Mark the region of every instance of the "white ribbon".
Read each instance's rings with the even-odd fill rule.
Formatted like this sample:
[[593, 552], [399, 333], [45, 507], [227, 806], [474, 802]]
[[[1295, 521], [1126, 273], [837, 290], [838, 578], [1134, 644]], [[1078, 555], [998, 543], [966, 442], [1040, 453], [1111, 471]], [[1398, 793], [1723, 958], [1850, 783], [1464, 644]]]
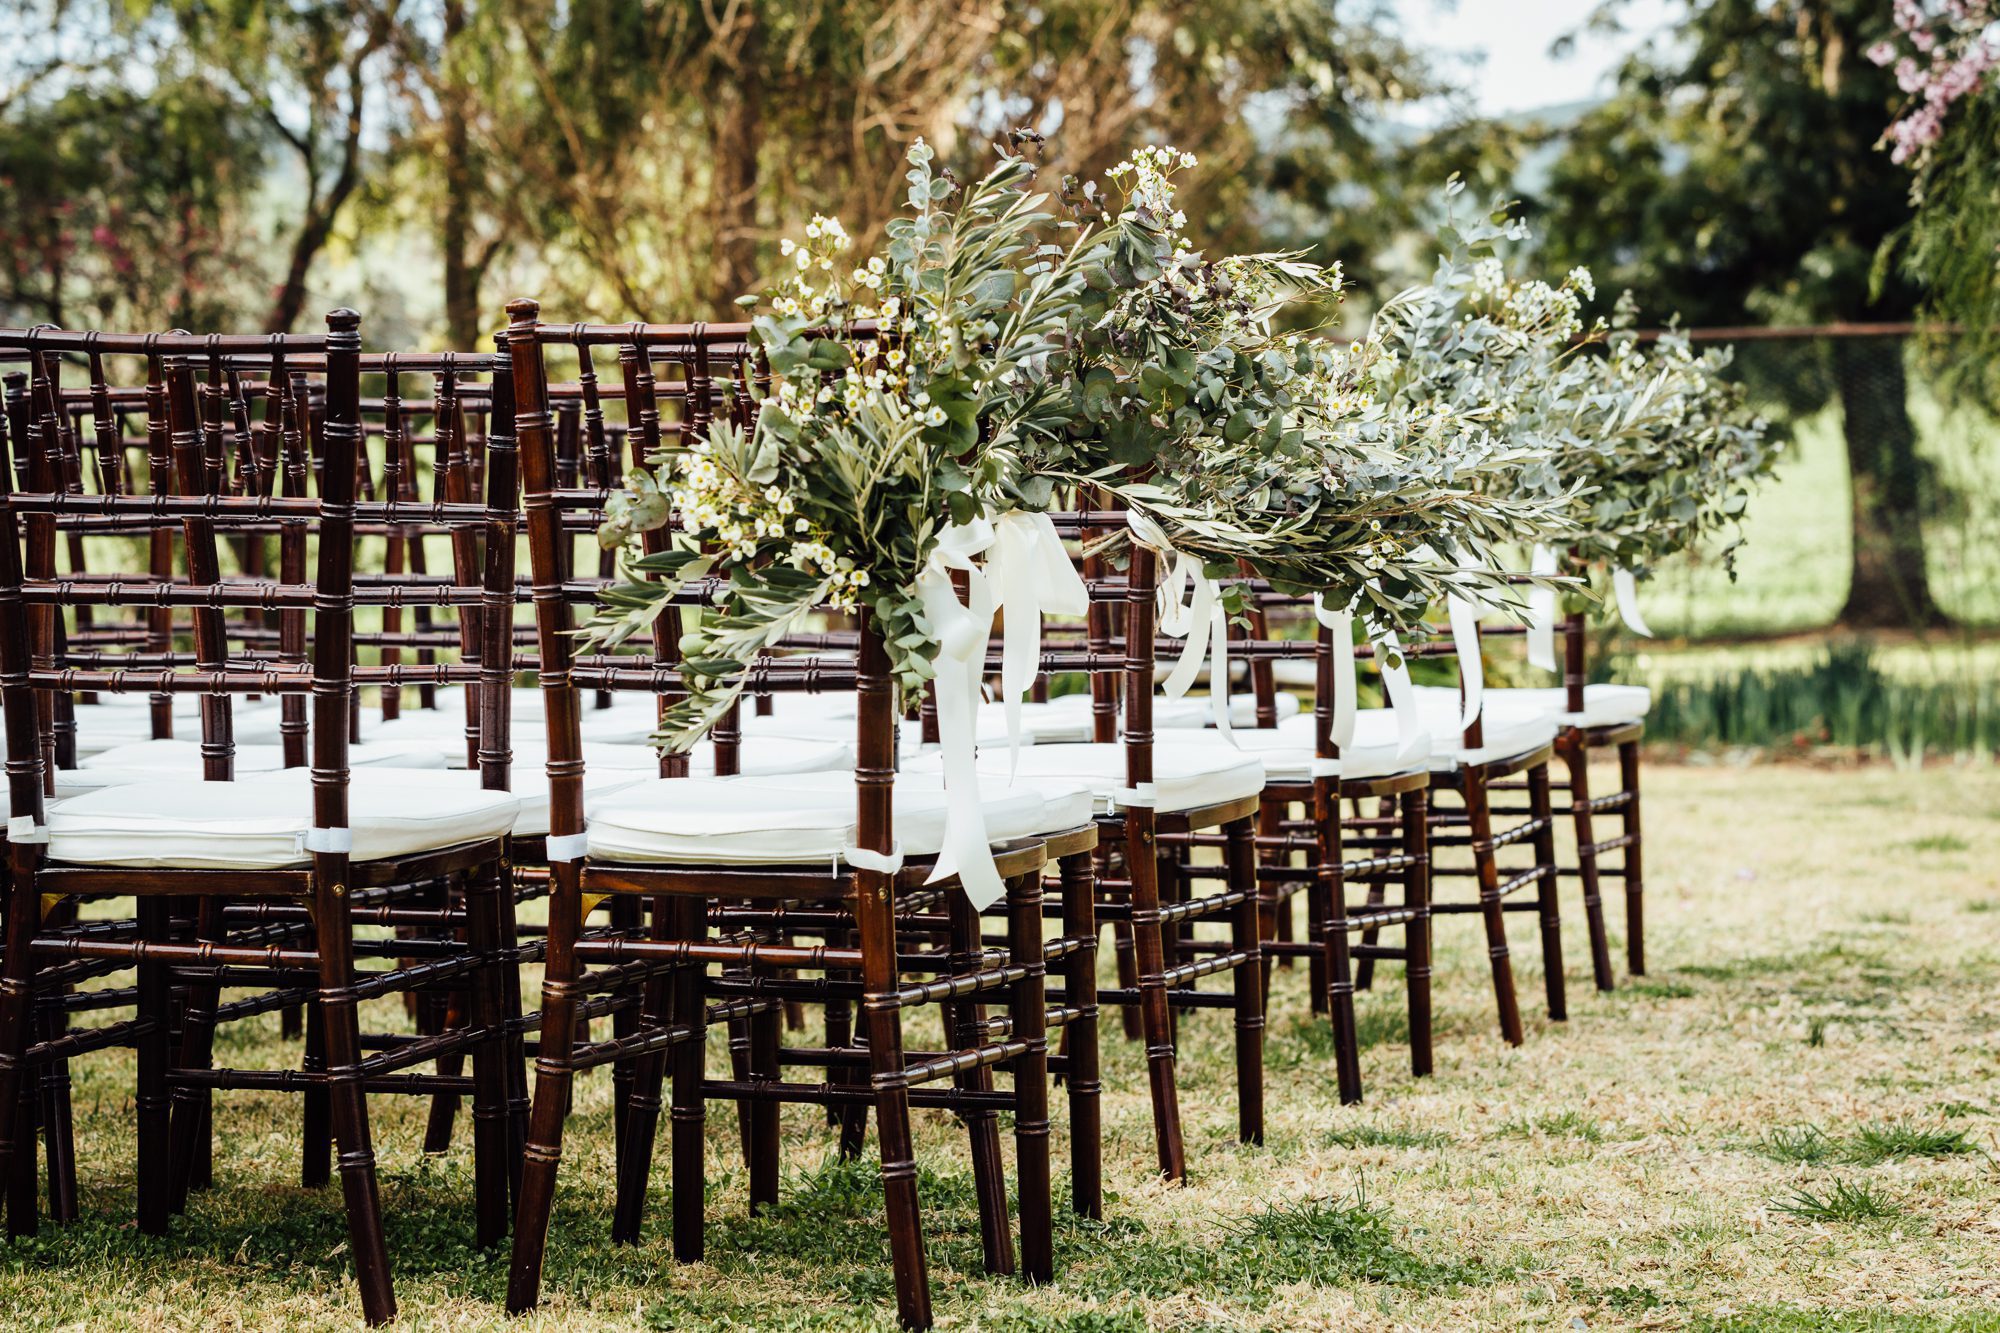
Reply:
[[1117, 808], [1153, 808], [1157, 806], [1157, 793], [1155, 783], [1141, 783], [1129, 788], [1116, 788], [1110, 794], [1111, 804]]
[[1634, 633], [1644, 637], [1653, 637], [1653, 633], [1645, 622], [1638, 609], [1635, 574], [1631, 569], [1618, 569], [1613, 572], [1613, 585], [1615, 600], [1623, 623]]
[[[1136, 540], [1160, 553], [1166, 566], [1157, 589], [1159, 630], [1168, 637], [1185, 638], [1188, 644], [1160, 688], [1167, 698], [1182, 698], [1200, 672], [1205, 657], [1210, 659], [1209, 688], [1212, 722], [1226, 743], [1236, 747], [1231, 726], [1227, 642], [1227, 617], [1216, 582], [1208, 577], [1201, 562], [1174, 547], [1158, 524], [1138, 511], [1127, 511], [1128, 524]], [[1197, 637], [1197, 630], [1206, 624], [1207, 641]], [[1190, 600], [1182, 601], [1184, 589]]]
[[1048, 514], [1013, 511], [994, 520], [992, 548], [986, 558], [987, 575], [995, 586], [997, 602], [1003, 614], [1001, 689], [1009, 742], [1010, 778], [1017, 768], [1021, 736], [1021, 702], [1033, 684], [1039, 665], [1043, 615], [1082, 617], [1089, 611], [1089, 592], [1068, 555]]
[[1479, 606], [1471, 600], [1453, 593], [1446, 598], [1462, 690], [1461, 731], [1470, 727], [1480, 714], [1483, 694], [1483, 665], [1479, 636]]
[[1356, 725], [1357, 683], [1352, 627], [1353, 615], [1349, 610], [1328, 611], [1322, 594], [1314, 594], [1314, 609], [1317, 620], [1331, 632], [1334, 694], [1330, 738], [1331, 743], [1343, 751], [1353, 743]]
[[[1375, 645], [1382, 678], [1397, 722], [1398, 734], [1398, 763], [1409, 763], [1428, 747], [1430, 738], [1419, 717], [1417, 700], [1406, 661], [1402, 660], [1402, 651], [1398, 637], [1392, 629]], [[1390, 660], [1392, 656], [1398, 660], [1392, 665]]]
[[[1005, 886], [996, 869], [985, 824], [976, 755], [976, 712], [985, 654], [991, 631], [995, 603], [987, 579], [973, 559], [994, 544], [994, 526], [982, 519], [945, 528], [915, 587], [936, 639], [934, 682], [946, 803], [946, 821], [940, 854], [927, 883], [936, 883], [956, 875], [973, 906], [980, 910], [1005, 897]], [[965, 573], [968, 599], [962, 604], [953, 582], [952, 571]]]
[[588, 852], [588, 830], [568, 835], [551, 835], [546, 838], [545, 859], [551, 863], [567, 863], [584, 859]]
[[[1531, 589], [1529, 594], [1526, 638], [1529, 664], [1551, 672], [1558, 670], [1555, 654], [1554, 637], [1558, 594], [1553, 587], [1538, 586]], [[1558, 568], [1556, 552], [1550, 547], [1538, 544], [1533, 551], [1530, 572], [1538, 576], [1553, 576]]]
[[857, 868], [892, 876], [900, 872], [904, 859], [901, 841], [894, 841], [890, 851], [885, 854], [858, 847], [849, 847], [842, 850], [841, 857], [848, 864]]

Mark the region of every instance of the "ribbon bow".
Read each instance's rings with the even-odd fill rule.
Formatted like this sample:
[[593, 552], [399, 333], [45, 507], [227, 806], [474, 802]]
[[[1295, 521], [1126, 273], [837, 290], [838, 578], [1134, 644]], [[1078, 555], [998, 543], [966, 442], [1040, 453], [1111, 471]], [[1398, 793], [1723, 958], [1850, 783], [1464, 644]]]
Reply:
[[994, 520], [992, 547], [986, 558], [987, 575], [997, 589], [997, 599], [1004, 616], [1001, 673], [1001, 690], [1009, 741], [1010, 773], [1017, 767], [1021, 735], [1021, 701], [1032, 686], [1039, 664], [1043, 615], [1082, 617], [1089, 611], [1089, 592], [1073, 565], [1048, 514], [1016, 510]]
[[1331, 632], [1333, 663], [1333, 713], [1329, 738], [1333, 746], [1343, 751], [1353, 743], [1356, 724], [1357, 686], [1354, 646], [1352, 636], [1353, 612], [1346, 609], [1329, 611], [1326, 607], [1323, 594], [1315, 594], [1313, 603], [1316, 620]]
[[[1136, 511], [1127, 511], [1127, 521], [1135, 540], [1161, 554], [1168, 568], [1157, 589], [1160, 631], [1169, 637], [1187, 639], [1187, 645], [1160, 688], [1169, 699], [1183, 697], [1199, 673], [1205, 658], [1210, 658], [1209, 689], [1212, 721], [1224, 740], [1235, 747], [1230, 718], [1227, 617], [1216, 582], [1207, 576], [1201, 561], [1174, 547], [1162, 528], [1154, 520]], [[1197, 630], [1205, 624], [1209, 632], [1205, 640], [1197, 636]]]
[[[985, 823], [976, 758], [976, 708], [995, 605], [988, 579], [973, 559], [995, 543], [994, 525], [981, 519], [945, 528], [916, 583], [916, 591], [936, 639], [934, 676], [946, 800], [946, 820], [939, 857], [927, 884], [956, 875], [973, 906], [981, 910], [1004, 897], [1005, 888], [994, 861]], [[965, 575], [968, 595], [962, 603], [952, 577], [954, 570]]]

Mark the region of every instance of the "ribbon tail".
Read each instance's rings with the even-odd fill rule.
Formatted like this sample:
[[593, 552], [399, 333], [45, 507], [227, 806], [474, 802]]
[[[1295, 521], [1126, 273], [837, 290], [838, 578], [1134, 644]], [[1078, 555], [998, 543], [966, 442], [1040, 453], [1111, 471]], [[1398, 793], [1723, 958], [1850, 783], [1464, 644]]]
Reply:
[[1616, 603], [1623, 623], [1634, 633], [1643, 637], [1653, 637], [1653, 633], [1644, 620], [1638, 608], [1635, 573], [1629, 569], [1618, 569], [1613, 572], [1613, 586]]
[[[1527, 653], [1530, 666], [1552, 672], [1557, 670], [1554, 641], [1557, 598], [1555, 588], [1535, 587], [1529, 593], [1527, 624]], [[1534, 549], [1530, 572], [1537, 575], [1553, 575], [1557, 568], [1555, 552], [1547, 546], [1537, 545]]]
[[[1175, 615], [1178, 633], [1186, 633], [1186, 647], [1161, 688], [1166, 697], [1177, 699], [1184, 696], [1198, 674], [1207, 653], [1208, 644], [1195, 628], [1208, 622], [1215, 603], [1215, 586], [1205, 575], [1197, 571], [1193, 576], [1192, 604], [1185, 613]], [[1186, 572], [1187, 557], [1176, 559], [1177, 570], [1174, 581], [1177, 586]]]
[[1447, 601], [1463, 696], [1460, 730], [1467, 728], [1480, 716], [1483, 692], [1483, 662], [1480, 647], [1478, 623], [1478, 607], [1467, 599], [1453, 594]]
[[1233, 748], [1240, 748], [1233, 735], [1226, 611], [1219, 599], [1214, 599], [1210, 613], [1211, 635], [1210, 703], [1213, 724], [1224, 740]]
[[1356, 729], [1358, 690], [1355, 649], [1352, 636], [1352, 612], [1343, 611], [1331, 613], [1336, 622], [1328, 626], [1332, 630], [1334, 702], [1330, 741], [1344, 752], [1353, 744]]
[[1429, 737], [1419, 717], [1417, 700], [1406, 661], [1388, 664], [1389, 654], [1401, 659], [1401, 646], [1393, 631], [1378, 646], [1378, 653], [1385, 649], [1382, 659], [1381, 675], [1396, 719], [1398, 732], [1398, 762], [1411, 762], [1427, 747]]

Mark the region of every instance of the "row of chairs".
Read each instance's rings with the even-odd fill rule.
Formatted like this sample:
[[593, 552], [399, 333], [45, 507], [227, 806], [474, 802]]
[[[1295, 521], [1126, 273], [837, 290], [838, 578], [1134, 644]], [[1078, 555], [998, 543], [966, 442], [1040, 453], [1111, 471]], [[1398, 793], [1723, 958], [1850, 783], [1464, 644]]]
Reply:
[[[989, 1270], [1054, 1276], [1050, 1090], [1064, 1091], [1072, 1210], [1102, 1216], [1099, 1015], [1108, 1005], [1145, 1048], [1159, 1170], [1186, 1178], [1176, 1059], [1191, 1012], [1231, 1013], [1240, 1137], [1261, 1141], [1269, 969], [1305, 959], [1313, 1005], [1332, 1024], [1338, 1097], [1363, 1096], [1355, 997], [1385, 960], [1402, 965], [1414, 1073], [1432, 1070], [1431, 921], [1453, 911], [1482, 916], [1502, 1035], [1522, 1041], [1505, 915], [1538, 913], [1551, 1018], [1564, 1017], [1559, 874], [1579, 877], [1596, 985], [1612, 985], [1599, 857], [1622, 849], [1632, 970], [1642, 966], [1636, 748], [1644, 699], [1585, 684], [1579, 618], [1561, 692], [1491, 690], [1469, 726], [1455, 686], [1416, 692], [1427, 742], [1383, 710], [1362, 710], [1352, 745], [1333, 745], [1336, 632], [1246, 573], [1256, 612], [1230, 648], [1247, 673], [1230, 739], [1202, 726], [1208, 708], [1158, 697], [1157, 560], [1138, 545], [1123, 570], [1078, 555], [1089, 613], [1046, 635], [1017, 755], [998, 707], [981, 712], [981, 806], [1007, 894], [982, 914], [949, 882], [928, 885], [947, 811], [932, 708], [898, 714], [875, 627], [849, 614], [774, 650], [745, 697], [691, 754], [657, 754], [644, 741], [677, 691], [681, 614], [714, 592], [691, 584], [643, 637], [614, 652], [580, 653], [573, 630], [614, 573], [592, 539], [618, 474], [723, 413], [753, 425], [761, 371], [742, 325], [557, 325], [519, 301], [494, 354], [364, 354], [356, 315], [336, 311], [322, 335], [204, 336], [1, 330], [9, 497], [0, 518], [0, 680], [11, 804], [0, 994], [0, 1161], [14, 1234], [35, 1227], [38, 1131], [54, 1220], [76, 1213], [67, 1062], [106, 1047], [134, 1051], [138, 1225], [157, 1234], [212, 1177], [216, 1090], [299, 1092], [302, 1180], [324, 1184], [338, 1165], [364, 1316], [381, 1323], [396, 1313], [366, 1099], [382, 1092], [430, 1098], [429, 1150], [448, 1146], [455, 1108], [471, 1100], [478, 1244], [513, 1243], [508, 1308], [535, 1305], [576, 1079], [608, 1065], [615, 1099], [615, 1240], [639, 1236], [661, 1113], [667, 1113], [675, 1254], [703, 1254], [706, 1107], [735, 1105], [753, 1209], [778, 1199], [782, 1106], [821, 1105], [840, 1153], [859, 1155], [875, 1122], [901, 1319], [931, 1321], [910, 1108], [948, 1107], [966, 1126]], [[218, 1029], [275, 1012], [302, 1019], [294, 1068], [217, 1068]], [[1085, 493], [1053, 523], [1081, 551], [1125, 516]], [[1584, 761], [1607, 744], [1620, 750], [1622, 789], [1592, 798]], [[1567, 790], [1582, 855], [1558, 866], [1552, 790]], [[1018, 1250], [999, 1138], [1003, 1114], [1015, 1137]], [[710, 1028], [727, 1033], [728, 1076], [706, 1068]], [[1599, 842], [1590, 820], [1610, 811], [1625, 832]], [[524, 1002], [523, 974], [540, 966], [540, 1005]], [[1105, 985], [1096, 956], [1106, 927], [1115, 946]]]

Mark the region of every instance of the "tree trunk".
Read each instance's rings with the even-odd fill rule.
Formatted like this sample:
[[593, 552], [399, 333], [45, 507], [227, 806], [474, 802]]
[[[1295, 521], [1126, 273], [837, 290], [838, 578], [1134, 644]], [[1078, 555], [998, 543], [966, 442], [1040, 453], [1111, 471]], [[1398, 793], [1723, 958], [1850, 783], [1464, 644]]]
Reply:
[[716, 317], [731, 317], [736, 299], [749, 292], [758, 278], [756, 212], [763, 108], [762, 63], [763, 31], [755, 6], [749, 6], [740, 20], [743, 30], [726, 46], [721, 60], [728, 86], [715, 122], [713, 168], [713, 207], [716, 258], [711, 298]]
[[1917, 456], [1915, 430], [1908, 411], [1904, 351], [1901, 339], [1834, 338], [1834, 365], [1843, 412], [1852, 501], [1852, 554], [1850, 587], [1839, 622], [1854, 628], [1918, 628], [1945, 624], [1947, 619], [1930, 594], [1921, 522], [1924, 492], [1923, 461]]
[[444, 309], [448, 349], [463, 351], [475, 350], [480, 336], [479, 277], [469, 258], [473, 183], [466, 113], [468, 93], [463, 74], [463, 52], [455, 49], [465, 24], [463, 0], [448, 0], [444, 7], [444, 35], [441, 58], [445, 204], [440, 222], [439, 246], [443, 262]]

